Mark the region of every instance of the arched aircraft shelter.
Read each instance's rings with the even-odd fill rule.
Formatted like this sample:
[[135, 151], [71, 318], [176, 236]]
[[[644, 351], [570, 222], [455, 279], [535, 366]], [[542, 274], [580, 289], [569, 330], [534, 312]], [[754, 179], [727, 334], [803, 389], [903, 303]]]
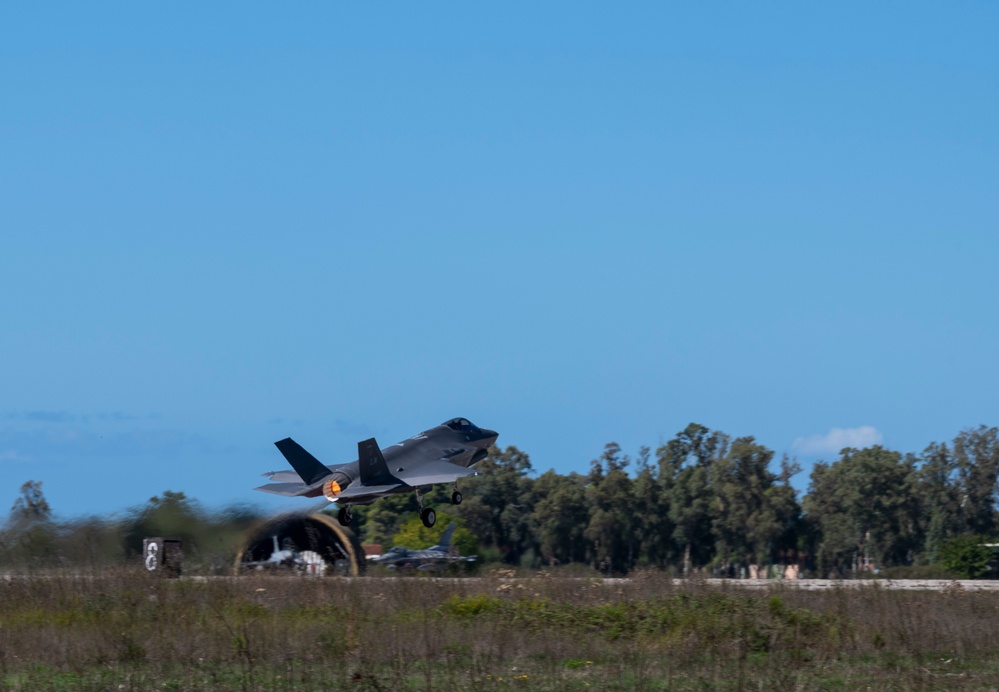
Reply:
[[[265, 521], [250, 531], [245, 541], [238, 552], [235, 563], [235, 574], [253, 571], [282, 571], [335, 575], [357, 576], [363, 572], [365, 565], [364, 553], [356, 536], [350, 529], [340, 525], [334, 518], [324, 514], [311, 514], [293, 513], [279, 516]], [[275, 555], [275, 545], [279, 552]]]

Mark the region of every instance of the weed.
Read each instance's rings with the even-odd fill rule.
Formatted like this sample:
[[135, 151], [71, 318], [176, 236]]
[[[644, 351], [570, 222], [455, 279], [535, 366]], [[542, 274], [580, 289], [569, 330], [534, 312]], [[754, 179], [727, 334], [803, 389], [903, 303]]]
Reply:
[[157, 580], [140, 574], [111, 572], [101, 575], [48, 575], [0, 581], [0, 688], [14, 690], [127, 689], [242, 689], [249, 690], [498, 688], [563, 689], [732, 689], [763, 686], [797, 689], [983, 689], [999, 687], [999, 601], [994, 594], [969, 591], [937, 593], [858, 589], [816, 593], [776, 587], [766, 592], [752, 592], [646, 575], [622, 583], [554, 577], [513, 579], [508, 575], [473, 580], [401, 579], [311, 579], [250, 576], [243, 579]]

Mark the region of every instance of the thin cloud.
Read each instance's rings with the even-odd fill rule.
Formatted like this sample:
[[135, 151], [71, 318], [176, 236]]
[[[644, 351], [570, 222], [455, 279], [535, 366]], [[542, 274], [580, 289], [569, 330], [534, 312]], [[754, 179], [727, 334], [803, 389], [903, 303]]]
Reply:
[[[120, 411], [102, 412], [96, 414], [82, 413], [78, 414], [64, 411], [38, 409], [26, 411], [11, 411], [3, 414], [2, 418], [7, 420], [34, 423], [63, 424], [74, 423], [88, 423], [92, 420], [97, 420], [103, 422], [130, 422], [141, 420], [140, 416], [135, 415]], [[155, 419], [159, 418], [159, 414], [151, 414], [145, 417]]]
[[791, 446], [798, 454], [807, 455], [835, 454], [846, 448], [860, 449], [883, 443], [883, 434], [872, 426], [861, 426], [853, 428], [832, 428], [827, 434], [807, 437], [797, 437]]
[[124, 413], [119, 411], [97, 414], [96, 419], [103, 421], [109, 421], [126, 422], [139, 420], [139, 417], [131, 414]]
[[54, 423], [68, 423], [77, 421], [77, 417], [65, 411], [34, 410], [30, 411], [14, 412], [8, 413], [5, 417], [10, 420], [21, 420], [31, 422]]
[[18, 453], [16, 450], [4, 450], [0, 452], [0, 463], [11, 462], [20, 462], [29, 461], [29, 457]]
[[337, 432], [344, 435], [360, 438], [371, 437], [373, 433], [372, 429], [367, 424], [359, 424], [341, 419], [335, 419], [332, 424], [333, 429]]
[[[51, 425], [26, 429], [0, 428], [0, 450], [10, 450], [0, 461], [11, 461], [16, 459], [9, 454], [17, 454], [16, 460], [27, 460], [31, 458], [132, 457], [138, 458], [148, 455], [179, 455], [189, 451], [194, 451], [205, 454], [228, 454], [236, 450], [230, 446], [223, 446], [208, 438], [199, 435], [171, 429], [145, 429], [141, 428], [112, 432], [99, 432], [92, 429], [78, 426]], [[31, 450], [31, 457], [15, 452], [24, 449]]]
[[20, 421], [26, 423], [45, 423], [63, 425], [73, 423], [86, 425], [96, 420], [102, 423], [131, 423], [142, 419], [155, 420], [161, 418], [159, 413], [151, 413], [145, 416], [140, 416], [122, 411], [104, 411], [96, 414], [86, 413], [71, 413], [67, 411], [55, 411], [43, 409], [36, 409], [32, 411], [9, 411], [0, 415], [2, 419], [12, 421]]

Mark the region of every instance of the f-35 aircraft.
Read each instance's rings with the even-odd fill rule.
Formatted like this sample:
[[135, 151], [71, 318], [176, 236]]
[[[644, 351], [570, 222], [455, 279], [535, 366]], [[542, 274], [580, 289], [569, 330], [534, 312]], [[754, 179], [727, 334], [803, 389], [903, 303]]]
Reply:
[[461, 556], [452, 551], [451, 540], [457, 524], [451, 523], [441, 537], [438, 544], [426, 549], [412, 549], [394, 545], [388, 552], [368, 559], [371, 563], [384, 565], [390, 570], [413, 568], [426, 571], [440, 569], [452, 564], [463, 562], [475, 562], [475, 556]]
[[471, 467], [486, 457], [488, 448], [498, 439], [498, 432], [479, 428], [464, 418], [455, 418], [385, 449], [380, 450], [374, 437], [358, 443], [358, 460], [331, 466], [324, 465], [289, 437], [274, 443], [295, 471], [273, 471], [262, 474], [274, 482], [254, 489], [285, 496], [323, 497], [339, 506], [338, 519], [341, 525], [349, 526], [352, 521], [351, 505], [367, 505], [382, 497], [407, 492], [415, 492], [423, 524], [431, 528], [437, 519], [433, 508], [423, 506], [422, 495], [438, 483], [453, 483], [451, 502], [460, 505], [462, 497], [457, 484], [459, 478], [477, 474]]

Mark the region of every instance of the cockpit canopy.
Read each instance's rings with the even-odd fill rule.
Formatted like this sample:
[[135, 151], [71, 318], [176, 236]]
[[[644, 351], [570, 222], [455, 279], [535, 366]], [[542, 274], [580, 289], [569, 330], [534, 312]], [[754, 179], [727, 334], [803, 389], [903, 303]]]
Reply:
[[442, 425], [446, 426], [452, 430], [460, 432], [479, 432], [478, 428], [468, 420], [464, 418], [454, 418], [442, 424]]

